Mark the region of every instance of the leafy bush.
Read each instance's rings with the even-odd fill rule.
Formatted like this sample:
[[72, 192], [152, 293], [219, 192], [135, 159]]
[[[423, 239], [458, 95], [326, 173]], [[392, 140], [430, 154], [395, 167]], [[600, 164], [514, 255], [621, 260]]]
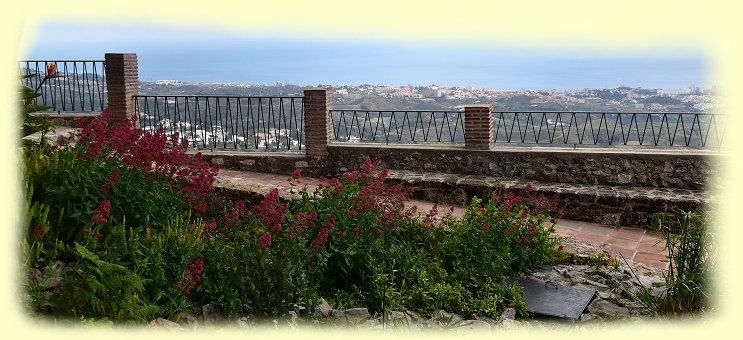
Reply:
[[[501, 201], [496, 195], [482, 206], [483, 201], [476, 197], [472, 200], [470, 208], [461, 219], [447, 226], [452, 231], [442, 240], [439, 255], [443, 262], [443, 267], [456, 281], [461, 282], [466, 286], [481, 287], [487, 279], [502, 280], [504, 276], [529, 270], [537, 265], [549, 262], [556, 253], [555, 248], [559, 240], [554, 235], [554, 219], [548, 214], [555, 213], [556, 207], [554, 203], [549, 204], [542, 195], [536, 201], [534, 210], [527, 206], [532, 189], [528, 186], [518, 194], [508, 193]], [[549, 227], [544, 225], [550, 221]]]
[[178, 136], [168, 139], [162, 131], [141, 135], [129, 120], [113, 125], [109, 124], [110, 112], [106, 110], [78, 133], [76, 144], [53, 147], [43, 144], [28, 146], [24, 153], [27, 223], [23, 243], [24, 261], [29, 268], [50, 268], [57, 260], [68, 265], [59, 289], [39, 293], [48, 289], [42, 284], [28, 287], [32, 300], [32, 311], [62, 316], [148, 321], [155, 317], [170, 317], [189, 306], [188, 297], [200, 280], [203, 262], [199, 257], [204, 245], [202, 235], [207, 227], [197, 215], [204, 212], [206, 195], [213, 181], [216, 169], [185, 153], [188, 144], [173, 142]]
[[[248, 229], [236, 228], [227, 230], [219, 236], [210, 238], [203, 253], [205, 265], [202, 282], [198, 289], [199, 296], [204, 300], [214, 303], [227, 315], [231, 317], [241, 315], [266, 316], [283, 314], [289, 311], [310, 311], [316, 296], [307, 276], [306, 267], [309, 259], [308, 252], [303, 245], [284, 239], [276, 239], [269, 241], [256, 237], [255, 232]], [[266, 246], [267, 241], [272, 243], [270, 248]]]

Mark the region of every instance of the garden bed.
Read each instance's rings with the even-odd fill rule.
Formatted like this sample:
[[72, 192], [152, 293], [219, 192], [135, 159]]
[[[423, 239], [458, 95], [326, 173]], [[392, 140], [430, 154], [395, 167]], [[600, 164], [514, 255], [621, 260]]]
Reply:
[[[438, 220], [436, 207], [426, 213], [404, 206], [412, 196], [412, 188], [387, 182], [388, 171], [369, 159], [362, 168], [325, 181], [316, 191], [298, 185], [301, 172], [293, 172], [294, 200], [281, 200], [276, 189], [251, 203], [212, 188], [218, 169], [187, 153], [187, 143], [159, 131], [142, 135], [129, 120], [110, 126], [110, 112], [105, 112], [82, 129], [73, 143], [51, 146], [43, 142], [29, 147], [24, 153], [24, 182], [26, 186], [26, 219], [23, 247], [26, 273], [24, 302], [32, 316], [62, 320], [102, 320], [111, 322], [168, 325], [167, 320], [201, 325], [217, 321], [247, 325], [254, 321], [272, 321], [279, 316], [311, 325], [345, 323], [350, 320], [370, 327], [387, 326], [387, 320], [404, 318], [408, 324], [451, 327], [454, 319], [462, 318], [458, 324], [490, 326], [525, 318], [528, 314], [519, 286], [502, 284], [506, 278], [525, 274], [573, 286], [586, 285], [603, 289], [582, 319], [613, 317], [639, 317], [651, 307], [634, 305], [626, 298], [648, 291], [660, 282], [658, 273], [642, 273], [648, 277], [644, 283], [633, 272], [596, 255], [578, 255], [562, 250], [574, 246], [558, 237], [553, 229], [561, 210], [556, 199], [534, 194], [529, 186], [517, 193], [473, 199], [461, 219], [449, 214]], [[633, 278], [647, 287], [633, 285]]]

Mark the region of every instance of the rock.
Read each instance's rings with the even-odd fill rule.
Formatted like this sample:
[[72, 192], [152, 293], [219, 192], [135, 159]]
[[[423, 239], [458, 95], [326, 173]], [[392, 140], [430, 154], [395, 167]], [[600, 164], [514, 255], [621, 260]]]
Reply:
[[224, 160], [223, 158], [215, 157], [211, 159], [211, 163], [215, 165], [220, 165], [220, 166], [224, 164]]
[[298, 317], [297, 312], [293, 311], [289, 311], [289, 318], [288, 323], [293, 327], [297, 327], [299, 318]]
[[588, 313], [582, 313], [579, 319], [580, 322], [585, 322], [593, 320], [597, 317], [596, 316], [592, 314]]
[[498, 322], [488, 317], [484, 316], [474, 315], [475, 320], [483, 321], [489, 323], [490, 325], [494, 325], [499, 323]]
[[485, 329], [487, 330], [491, 329], [491, 325], [487, 322], [480, 320], [464, 320], [460, 325], [461, 328], [472, 330], [481, 330]]
[[61, 261], [56, 261], [50, 266], [52, 267], [45, 270], [52, 270], [51, 276], [46, 282], [45, 290], [55, 289], [60, 285], [62, 280], [64, 271], [66, 264]]
[[598, 291], [598, 297], [605, 300], [614, 298], [613, 294], [609, 292], [605, 291]]
[[585, 282], [585, 283], [599, 288], [604, 289], [608, 288], [608, 286], [604, 284], [594, 281], [586, 279]]
[[380, 320], [376, 319], [369, 319], [361, 324], [362, 327], [366, 327], [373, 328], [381, 324]]
[[159, 318], [152, 321], [148, 324], [147, 328], [153, 328], [174, 329], [180, 329], [181, 327], [180, 325], [167, 319]]
[[500, 326], [507, 329], [514, 328], [519, 326], [520, 322], [512, 319], [504, 319], [500, 321]]
[[501, 315], [501, 319], [503, 320], [507, 319], [514, 320], [516, 315], [516, 311], [514, 308], [510, 308], [511, 307], [504, 309], [504, 310]]
[[370, 315], [367, 308], [352, 308], [341, 311], [337, 315], [342, 319], [346, 321], [354, 321], [361, 322], [365, 321], [370, 318]]
[[224, 318], [222, 314], [217, 307], [212, 304], [206, 304], [201, 307], [203, 316], [203, 322], [205, 325], [208, 324], [213, 323]]
[[656, 277], [647, 276], [647, 275], [638, 274], [636, 280], [639, 280], [639, 282], [642, 286], [647, 288], [651, 288], [654, 286], [656, 286], [656, 282], [659, 282], [663, 280]]
[[410, 319], [412, 321], [416, 323], [418, 323], [424, 321], [424, 319], [418, 314], [412, 311], [406, 311], [405, 313]]
[[295, 163], [295, 167], [298, 168], [305, 168], [309, 167], [309, 166], [308, 162], [304, 161], [298, 161], [296, 162]]
[[254, 166], [256, 162], [256, 161], [252, 159], [247, 159], [249, 160], [245, 160], [238, 162], [241, 164], [248, 166]]
[[385, 320], [389, 322], [400, 322], [404, 320], [405, 321], [411, 321], [411, 318], [405, 312], [395, 311], [391, 311], [385, 315]]
[[191, 327], [200, 325], [199, 324], [199, 319], [196, 317], [188, 313], [182, 312], [181, 312], [177, 314], [177, 323], [183, 326], [187, 326]]
[[440, 324], [446, 324], [453, 325], [458, 323], [464, 320], [463, 317], [455, 313], [451, 313], [441, 310], [437, 310], [439, 311], [434, 312], [429, 320], [430, 321], [434, 321]]
[[191, 306], [190, 307], [192, 312], [191, 314], [193, 315], [199, 320], [203, 323], [203, 315], [202, 308], [200, 304], [196, 302], [192, 302]]
[[332, 308], [323, 298], [319, 299], [318, 303], [314, 308], [313, 310], [316, 317], [320, 317], [325, 318], [329, 317], [332, 313], [333, 309]]
[[250, 326], [249, 321], [248, 323], [249, 318], [245, 316], [239, 318], [234, 322], [239, 326], [237, 327], [246, 328]]
[[30, 268], [27, 274], [27, 276], [28, 282], [32, 284], [33, 285], [38, 285], [40, 281], [41, 273], [41, 271], [35, 268]]
[[617, 182], [621, 184], [627, 184], [631, 183], [632, 179], [632, 175], [630, 174], [618, 174], [617, 177]]
[[588, 307], [588, 311], [592, 314], [599, 316], [606, 317], [629, 317], [629, 310], [625, 307], [619, 306], [613, 303], [603, 299], [595, 299]]
[[666, 296], [668, 288], [666, 287], [657, 287], [652, 290], [652, 295], [657, 299], [662, 299]]
[[466, 192], [462, 189], [460, 188], [456, 188], [450, 195], [451, 201], [459, 205], [466, 205], [468, 202], [468, 196]]

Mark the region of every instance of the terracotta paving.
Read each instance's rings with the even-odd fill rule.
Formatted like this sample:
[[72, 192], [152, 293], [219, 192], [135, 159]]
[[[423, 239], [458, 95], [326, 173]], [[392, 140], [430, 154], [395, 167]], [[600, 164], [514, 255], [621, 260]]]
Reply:
[[[649, 267], [658, 268], [667, 268], [668, 263], [665, 248], [665, 242], [660, 234], [647, 230], [636, 228], [610, 226], [587, 222], [567, 220], [559, 220], [556, 226], [556, 233], [561, 236], [570, 237], [582, 242], [606, 246], [610, 254], [615, 257], [623, 256], [626, 260], [636, 263], [641, 263]], [[220, 181], [229, 178], [233, 183], [238, 182], [247, 187], [276, 188], [285, 191], [290, 188], [288, 176], [266, 173], [250, 172], [221, 169], [218, 178], [218, 186]], [[464, 214], [465, 208], [457, 206], [438, 205], [439, 216], [444, 216], [451, 208], [454, 216], [460, 217]], [[419, 211], [428, 212], [433, 207], [433, 203], [425, 201], [413, 200], [408, 203], [412, 206], [417, 206]], [[300, 178], [300, 187], [306, 184], [311, 192], [322, 182], [318, 179], [310, 178]]]

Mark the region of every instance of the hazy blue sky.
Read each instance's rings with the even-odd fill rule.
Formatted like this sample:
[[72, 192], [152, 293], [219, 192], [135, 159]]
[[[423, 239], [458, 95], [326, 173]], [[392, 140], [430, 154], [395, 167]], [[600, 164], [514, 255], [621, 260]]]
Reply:
[[485, 42], [475, 46], [449, 41], [433, 44], [407, 46], [403, 43], [385, 41], [311, 40], [288, 36], [256, 37], [198, 27], [181, 28], [177, 27], [112, 24], [77, 24], [61, 22], [49, 22], [38, 28], [38, 38], [30, 46], [28, 55], [21, 55], [19, 59], [47, 60], [54, 59], [102, 59], [105, 52], [131, 52], [138, 53], [140, 80], [176, 79], [191, 82], [223, 82], [269, 84], [280, 82], [304, 85], [370, 84], [387, 85], [428, 85], [488, 87], [498, 89], [532, 89], [613, 88], [621, 85], [650, 88], [687, 88], [692, 82], [698, 86], [710, 86], [706, 77], [708, 65], [703, 53], [690, 46], [681, 51], [665, 49], [661, 52], [647, 51], [640, 54], [613, 56], [609, 53], [587, 48], [545, 49], [535, 46], [528, 48]]

